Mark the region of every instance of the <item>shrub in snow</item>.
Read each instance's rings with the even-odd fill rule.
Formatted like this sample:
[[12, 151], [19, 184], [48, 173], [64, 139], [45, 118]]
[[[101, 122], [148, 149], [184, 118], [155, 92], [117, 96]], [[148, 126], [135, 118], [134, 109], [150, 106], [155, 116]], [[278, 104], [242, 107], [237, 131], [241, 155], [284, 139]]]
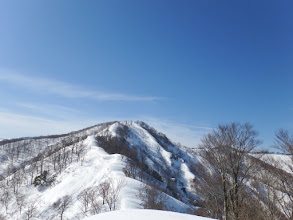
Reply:
[[41, 175], [35, 177], [33, 182], [34, 186], [44, 185], [42, 184], [46, 183], [47, 179], [48, 171], [47, 172], [46, 170], [42, 172]]
[[44, 186], [44, 185], [48, 186], [52, 185], [55, 181], [56, 177], [56, 175], [50, 176], [50, 177], [48, 176], [49, 172], [45, 170], [45, 171], [42, 172], [41, 175], [35, 177], [33, 182], [34, 186]]

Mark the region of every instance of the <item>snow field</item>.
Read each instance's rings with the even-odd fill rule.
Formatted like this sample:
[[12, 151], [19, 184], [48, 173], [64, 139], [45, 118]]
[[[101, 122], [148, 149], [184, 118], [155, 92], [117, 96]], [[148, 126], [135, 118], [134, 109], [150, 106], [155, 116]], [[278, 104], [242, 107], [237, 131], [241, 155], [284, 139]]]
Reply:
[[83, 219], [86, 220], [118, 220], [116, 219], [123, 220], [174, 220], [212, 220], [211, 218], [207, 218], [191, 215], [185, 214], [166, 211], [152, 210], [118, 210], [120, 211], [109, 212], [100, 214], [87, 218]]
[[[57, 219], [58, 217], [53, 218], [54, 214], [56, 215], [53, 205], [58, 199], [68, 195], [72, 197], [72, 203], [68, 210], [65, 211], [64, 217], [71, 220], [80, 219], [87, 217], [82, 211], [82, 204], [78, 199], [78, 195], [84, 190], [90, 187], [100, 186], [99, 184], [110, 179], [116, 184], [119, 180], [124, 180], [124, 185], [120, 192], [116, 208], [124, 210], [133, 209], [142, 209], [142, 202], [138, 195], [140, 190], [144, 184], [137, 180], [125, 177], [123, 170], [126, 164], [122, 155], [116, 154], [110, 155], [100, 148], [94, 136], [90, 136], [82, 142], [85, 146], [85, 154], [82, 160], [73, 162], [60, 174], [58, 174], [55, 182], [52, 186], [46, 187], [35, 187], [29, 184], [25, 186], [21, 186], [21, 191], [27, 199], [27, 204], [34, 204], [37, 209], [37, 219]], [[184, 212], [189, 208], [187, 205], [165, 194], [165, 201], [166, 205], [179, 212]], [[16, 212], [8, 219], [25, 219], [24, 212], [21, 215]], [[157, 150], [159, 146], [154, 139], [148, 140]], [[168, 160], [170, 158], [170, 153], [166, 151], [163, 156]], [[105, 204], [100, 211], [104, 212], [109, 211]], [[16, 207], [14, 199], [9, 208]], [[113, 134], [116, 130], [112, 130]], [[0, 206], [0, 211], [3, 210]], [[155, 157], [155, 154], [151, 156]]]

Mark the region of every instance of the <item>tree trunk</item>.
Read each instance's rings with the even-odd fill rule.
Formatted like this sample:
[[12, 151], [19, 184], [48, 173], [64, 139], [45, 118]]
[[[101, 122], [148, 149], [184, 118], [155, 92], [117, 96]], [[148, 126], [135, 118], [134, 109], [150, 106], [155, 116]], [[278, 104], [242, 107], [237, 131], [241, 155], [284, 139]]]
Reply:
[[223, 208], [224, 216], [223, 220], [228, 220], [228, 198], [227, 191], [226, 180], [224, 175], [222, 175], [223, 192], [224, 200], [223, 202], [225, 203], [223, 204], [224, 206]]

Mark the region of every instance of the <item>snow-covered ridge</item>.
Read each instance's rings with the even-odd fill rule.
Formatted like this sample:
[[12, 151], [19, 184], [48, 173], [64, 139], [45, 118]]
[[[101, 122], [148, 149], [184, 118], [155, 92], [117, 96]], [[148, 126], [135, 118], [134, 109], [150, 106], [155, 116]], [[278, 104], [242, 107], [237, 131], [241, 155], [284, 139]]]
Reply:
[[79, 143], [86, 138], [91, 135], [97, 134], [110, 125], [115, 122], [111, 122], [107, 123], [104, 123], [93, 126], [77, 131], [71, 132], [67, 134], [55, 135], [23, 138], [11, 139], [3, 139], [0, 143], [0, 156], [1, 160], [0, 167], [0, 181], [1, 179], [1, 174], [3, 177], [3, 173], [7, 171], [8, 167], [16, 169], [23, 167], [26, 163], [30, 163], [30, 160], [34, 160], [40, 153], [45, 152], [49, 148], [58, 148], [58, 145], [62, 145], [70, 142]]
[[[52, 219], [57, 218], [56, 207], [63, 198], [70, 198], [70, 206], [63, 215], [68, 219], [81, 219], [96, 213], [92, 209], [85, 210], [80, 197], [85, 191], [98, 188], [102, 182], [111, 182], [114, 188], [119, 182], [124, 182], [115, 205], [115, 209], [139, 209], [143, 208], [139, 192], [146, 183], [156, 184], [160, 189], [165, 189], [164, 202], [170, 209], [180, 212], [185, 212], [193, 208], [187, 199], [189, 183], [192, 178], [188, 169], [189, 164], [183, 165], [191, 160], [190, 155], [184, 153], [170, 142], [164, 141], [164, 136], [159, 133], [150, 132], [135, 122], [126, 121], [124, 122], [113, 122], [95, 126], [65, 135], [59, 135], [47, 137], [29, 138], [10, 140], [0, 145], [0, 156], [1, 160], [0, 171], [3, 179], [0, 183], [4, 186], [8, 180], [8, 187], [0, 189], [1, 193], [8, 192], [11, 197], [5, 206], [0, 206], [0, 213], [7, 219], [25, 219], [27, 212], [32, 206], [35, 219]], [[128, 148], [136, 150], [138, 159], [142, 154], [145, 160], [141, 161], [149, 171], [148, 175], [150, 179], [131, 178], [125, 175], [124, 169], [128, 162], [127, 158], [119, 154], [109, 154], [99, 146], [99, 137], [124, 139]], [[37, 176], [41, 175], [44, 170], [49, 173], [47, 178], [53, 183], [35, 187], [32, 183]], [[112, 208], [106, 203], [102, 204], [103, 199], [98, 196], [96, 201], [99, 205], [99, 212], [105, 212]], [[26, 200], [23, 206], [15, 205], [19, 195]], [[155, 172], [156, 176], [152, 176]], [[160, 180], [156, 180], [159, 176]]]
[[261, 159], [265, 162], [271, 165], [278, 167], [280, 167], [287, 172], [292, 172], [292, 167], [290, 166], [292, 159], [290, 155], [280, 154], [273, 153], [271, 154], [265, 154]]
[[[201, 150], [186, 149], [173, 143], [164, 135], [142, 122], [123, 121], [106, 123], [94, 126], [78, 131], [63, 135], [57, 135], [42, 137], [13, 139], [0, 141], [0, 195], [7, 195], [7, 202], [0, 201], [0, 219], [2, 214], [6, 219], [26, 219], [29, 211], [37, 219], [60, 219], [60, 204], [67, 198], [70, 202], [62, 217], [70, 220], [81, 219], [100, 213], [116, 210], [140, 209], [144, 208], [141, 190], [147, 186], [153, 186], [160, 191], [166, 209], [178, 212], [191, 213], [196, 209], [198, 198], [193, 185], [193, 180], [197, 178], [199, 174], [197, 169], [199, 166], [210, 167], [200, 155]], [[114, 204], [108, 204], [100, 194], [101, 186], [104, 182], [110, 184], [113, 195], [116, 188], [119, 192]], [[290, 158], [285, 155], [269, 154], [262, 158], [266, 163], [270, 163], [272, 158], [285, 163]], [[149, 212], [151, 218], [163, 220], [165, 218], [172, 219], [173, 214], [153, 214]], [[126, 215], [127, 220], [132, 216], [141, 215], [135, 211], [129, 211]], [[94, 195], [94, 200], [91, 204], [85, 200], [85, 195]], [[111, 218], [112, 213], [98, 215], [99, 219], [104, 216]], [[190, 215], [186, 220], [193, 219], [204, 219]], [[149, 215], [141, 211], [143, 217]], [[180, 219], [186, 219], [180, 215]], [[45, 176], [45, 180], [41, 179]]]

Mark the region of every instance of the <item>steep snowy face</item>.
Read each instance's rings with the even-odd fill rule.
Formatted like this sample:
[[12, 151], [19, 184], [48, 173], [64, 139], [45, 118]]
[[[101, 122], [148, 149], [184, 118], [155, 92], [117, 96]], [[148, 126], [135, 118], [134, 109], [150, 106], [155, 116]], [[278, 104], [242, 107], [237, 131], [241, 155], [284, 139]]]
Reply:
[[[190, 184], [194, 176], [190, 169], [191, 165], [197, 163], [197, 157], [195, 154], [189, 153], [184, 149], [180, 148], [174, 144], [163, 134], [159, 133], [142, 122], [131, 122], [127, 121], [125, 122], [117, 122], [109, 126], [108, 130], [104, 130], [103, 135], [107, 135], [119, 139], [118, 142], [122, 143], [124, 140], [126, 151], [120, 144], [120, 148], [115, 148], [114, 153], [123, 154], [132, 160], [136, 166], [140, 167], [146, 171], [155, 179], [154, 183], [165, 189], [169, 194], [185, 203], [189, 204], [188, 200], [194, 200]], [[103, 146], [102, 142], [106, 143], [103, 148], [107, 151], [109, 147], [109, 141], [107, 142], [100, 140], [100, 146]], [[100, 139], [99, 135], [95, 136], [98, 140]], [[135, 178], [135, 174], [131, 177]]]

